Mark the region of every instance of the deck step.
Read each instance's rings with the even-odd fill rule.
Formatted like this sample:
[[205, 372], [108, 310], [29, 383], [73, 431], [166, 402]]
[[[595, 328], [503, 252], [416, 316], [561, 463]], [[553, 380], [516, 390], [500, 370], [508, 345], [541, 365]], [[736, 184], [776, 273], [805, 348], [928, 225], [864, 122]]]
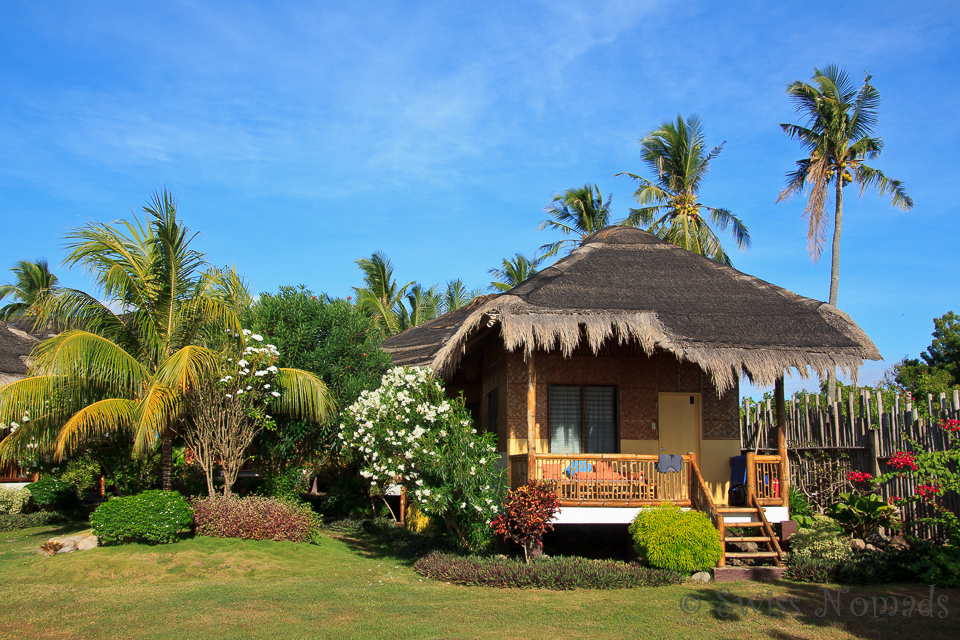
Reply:
[[728, 513], [732, 513], [736, 512], [741, 513], [756, 513], [756, 508], [752, 507], [721, 507], [716, 510], [721, 514]]
[[764, 551], [759, 551], [755, 552], [725, 552], [725, 558], [775, 558], [779, 555], [774, 551], [762, 552]]
[[732, 522], [724, 524], [726, 529], [735, 528], [749, 528], [751, 527], [755, 528], [764, 526], [762, 522]]
[[769, 538], [765, 536], [739, 536], [731, 537], [729, 536], [724, 539], [725, 542], [770, 542]]

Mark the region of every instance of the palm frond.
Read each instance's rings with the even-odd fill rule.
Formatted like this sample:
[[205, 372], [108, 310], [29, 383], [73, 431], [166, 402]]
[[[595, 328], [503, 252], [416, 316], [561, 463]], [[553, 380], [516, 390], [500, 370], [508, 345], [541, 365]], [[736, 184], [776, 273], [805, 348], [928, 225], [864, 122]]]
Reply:
[[70, 417], [59, 432], [56, 441], [55, 457], [62, 460], [75, 450], [85, 440], [92, 437], [112, 434], [129, 429], [135, 423], [139, 404], [134, 400], [111, 398], [92, 403], [82, 408]]
[[276, 379], [279, 389], [280, 397], [277, 401], [274, 410], [287, 416], [309, 420], [322, 424], [335, 414], [336, 405], [327, 387], [319, 377], [311, 373], [296, 369], [280, 368]]
[[102, 336], [83, 330], [68, 330], [38, 345], [32, 353], [33, 363], [30, 370], [31, 375], [63, 377], [75, 385], [84, 386], [94, 385], [111, 390], [120, 396], [131, 397], [140, 392], [150, 375], [149, 371], [133, 356], [114, 342]]

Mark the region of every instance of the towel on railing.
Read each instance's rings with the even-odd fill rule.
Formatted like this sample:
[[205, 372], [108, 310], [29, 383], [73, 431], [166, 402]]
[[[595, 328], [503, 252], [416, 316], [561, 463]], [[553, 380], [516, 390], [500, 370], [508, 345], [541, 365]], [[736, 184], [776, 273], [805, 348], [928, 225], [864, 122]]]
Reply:
[[657, 470], [659, 473], [678, 472], [678, 473], [682, 471], [683, 463], [683, 455], [658, 454]]

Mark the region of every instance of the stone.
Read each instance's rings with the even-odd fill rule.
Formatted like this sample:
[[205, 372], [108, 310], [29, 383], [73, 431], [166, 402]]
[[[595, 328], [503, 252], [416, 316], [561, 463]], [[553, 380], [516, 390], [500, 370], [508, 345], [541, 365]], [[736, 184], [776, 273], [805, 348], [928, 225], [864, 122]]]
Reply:
[[706, 572], [699, 572], [691, 575], [690, 581], [705, 584], [711, 582], [711, 575]]
[[60, 542], [63, 546], [57, 551], [57, 554], [68, 553], [73, 552], [77, 550], [77, 544], [75, 540], [69, 539], [64, 539]]
[[93, 549], [99, 546], [99, 537], [91, 535], [87, 537], [80, 541], [77, 545], [77, 551], [83, 551]]
[[871, 534], [864, 539], [866, 543], [871, 544], [878, 548], [884, 547], [889, 543], [889, 538], [881, 533], [876, 532]]
[[756, 553], [759, 549], [758, 543], [753, 542], [747, 542], [743, 543], [734, 543], [734, 546], [738, 548], [741, 552], [752, 553]]
[[902, 535], [896, 535], [890, 539], [888, 545], [890, 549], [906, 550], [910, 548], [910, 546]]
[[855, 538], [850, 541], [850, 546], [851, 550], [855, 551], [864, 550], [867, 546], [864, 540]]
[[877, 551], [878, 549], [875, 545], [871, 544], [866, 544], [865, 546], [865, 550], [868, 551]]

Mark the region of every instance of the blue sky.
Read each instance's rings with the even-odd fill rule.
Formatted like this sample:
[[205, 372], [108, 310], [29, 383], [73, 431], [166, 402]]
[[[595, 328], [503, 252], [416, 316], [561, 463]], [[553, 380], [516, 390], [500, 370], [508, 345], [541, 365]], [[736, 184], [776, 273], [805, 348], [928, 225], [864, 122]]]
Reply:
[[[794, 79], [809, 79], [815, 66], [838, 63], [857, 79], [867, 69], [882, 97], [878, 130], [886, 146], [875, 166], [904, 181], [917, 206], [909, 214], [893, 209], [887, 200], [846, 190], [839, 303], [874, 340], [888, 362], [867, 365], [860, 376], [869, 382], [906, 353], [916, 357], [929, 343], [933, 317], [957, 309], [959, 208], [952, 187], [957, 177], [960, 6], [953, 2], [856, 2], [550, 2], [164, 2], [7, 2], [0, 28], [0, 267], [43, 256], [59, 265], [64, 231], [88, 221], [126, 218], [164, 184], [176, 194], [182, 218], [200, 235], [196, 242], [214, 264], [235, 264], [258, 292], [298, 284], [344, 297], [361, 281], [354, 260], [381, 249], [395, 262], [398, 278], [431, 284], [459, 277], [470, 287], [487, 285], [500, 259], [558, 238], [536, 230], [553, 193], [591, 181], [612, 197], [616, 219], [626, 216], [633, 188], [617, 171], [641, 172], [637, 140], [665, 119], [697, 113], [703, 120], [709, 145], [727, 141], [701, 191], [704, 204], [729, 208], [746, 222], [754, 248], [732, 257], [736, 268], [812, 298], [827, 299], [830, 256], [815, 265], [807, 258], [802, 201], [774, 204], [800, 149], [777, 126], [797, 119], [783, 89]], [[90, 289], [84, 273], [55, 269], [66, 285]]]

